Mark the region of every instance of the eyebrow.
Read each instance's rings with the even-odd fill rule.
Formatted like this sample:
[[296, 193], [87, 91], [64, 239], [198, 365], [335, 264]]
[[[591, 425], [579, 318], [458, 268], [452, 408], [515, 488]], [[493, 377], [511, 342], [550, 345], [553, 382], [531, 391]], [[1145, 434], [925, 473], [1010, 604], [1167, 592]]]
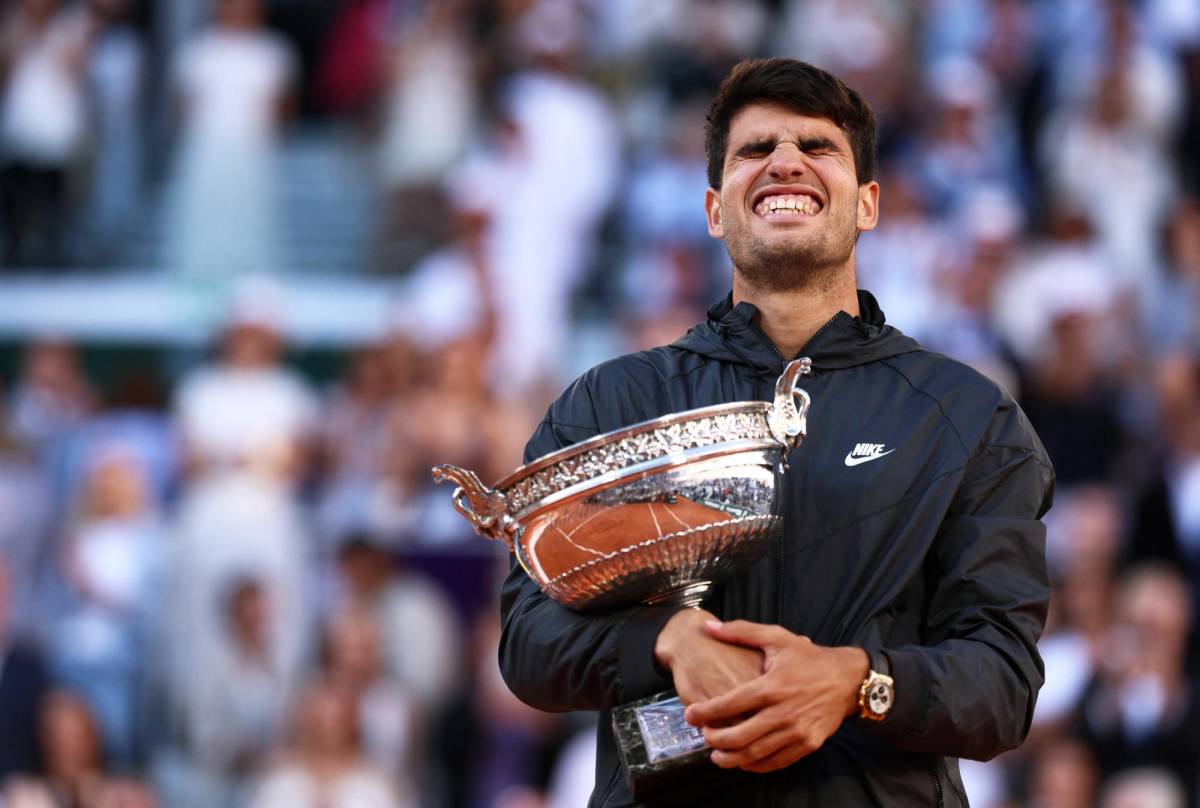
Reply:
[[[745, 157], [766, 152], [773, 151], [779, 142], [779, 138], [771, 137], [760, 137], [747, 142], [738, 148], [734, 155], [738, 157]], [[827, 137], [814, 135], [800, 138], [795, 142], [801, 151], [841, 151], [836, 143]]]

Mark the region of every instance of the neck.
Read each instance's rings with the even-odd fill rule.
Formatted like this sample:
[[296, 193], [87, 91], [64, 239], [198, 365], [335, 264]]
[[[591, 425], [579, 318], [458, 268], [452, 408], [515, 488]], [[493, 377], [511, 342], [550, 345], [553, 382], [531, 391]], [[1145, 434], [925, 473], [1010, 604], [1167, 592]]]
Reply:
[[785, 358], [795, 357], [819, 329], [840, 311], [845, 311], [852, 316], [860, 315], [854, 272], [840, 273], [836, 281], [820, 288], [804, 287], [792, 289], [762, 289], [748, 282], [735, 267], [733, 275], [733, 305], [746, 301], [758, 308], [757, 323]]

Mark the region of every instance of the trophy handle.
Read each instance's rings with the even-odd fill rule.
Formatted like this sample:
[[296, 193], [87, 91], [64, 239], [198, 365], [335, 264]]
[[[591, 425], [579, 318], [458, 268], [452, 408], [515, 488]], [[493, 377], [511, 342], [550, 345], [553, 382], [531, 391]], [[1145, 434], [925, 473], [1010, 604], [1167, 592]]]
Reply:
[[505, 529], [511, 521], [507, 514], [506, 501], [501, 493], [484, 485], [475, 472], [453, 465], [446, 464], [433, 467], [432, 475], [436, 484], [449, 480], [458, 485], [452, 495], [454, 505], [457, 511], [466, 518], [476, 532], [486, 538], [502, 541], [511, 544], [511, 538]]
[[[807, 392], [796, 386], [800, 378], [811, 373], [812, 363], [808, 357], [803, 357], [789, 363], [777, 381], [774, 401], [768, 415], [768, 422], [773, 436], [789, 451], [799, 445], [806, 435], [807, 429], [806, 415], [812, 400]], [[786, 450], [783, 463], [786, 467]]]

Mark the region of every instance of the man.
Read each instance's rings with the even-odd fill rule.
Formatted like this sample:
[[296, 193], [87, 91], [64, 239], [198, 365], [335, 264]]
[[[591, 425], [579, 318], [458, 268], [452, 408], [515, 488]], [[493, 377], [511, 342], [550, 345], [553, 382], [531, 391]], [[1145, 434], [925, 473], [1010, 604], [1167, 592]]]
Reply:
[[[550, 600], [515, 566], [502, 591], [501, 669], [513, 692], [542, 710], [607, 709], [673, 686], [714, 750], [711, 761], [729, 774], [688, 804], [759, 806], [965, 806], [956, 757], [989, 758], [1020, 743], [1028, 729], [1043, 668], [1035, 646], [1044, 624], [1049, 594], [1041, 517], [1050, 506], [1054, 471], [1019, 407], [1001, 389], [964, 365], [928, 352], [888, 325], [871, 295], [855, 290], [855, 242], [877, 223], [879, 188], [873, 180], [874, 121], [868, 105], [835, 77], [799, 61], [743, 61], [722, 83], [709, 115], [707, 216], [710, 234], [725, 241], [734, 265], [732, 294], [677, 343], [602, 364], [582, 376], [554, 403], [525, 450], [528, 459], [638, 420], [721, 402], [768, 398], [787, 357], [811, 357], [809, 437], [793, 455], [784, 483], [784, 539], [767, 558], [728, 583], [700, 610], [637, 607], [600, 615], [575, 613]], [[595, 805], [632, 805], [605, 714], [600, 722]], [[859, 698], [864, 685], [884, 685], [888, 703]]]

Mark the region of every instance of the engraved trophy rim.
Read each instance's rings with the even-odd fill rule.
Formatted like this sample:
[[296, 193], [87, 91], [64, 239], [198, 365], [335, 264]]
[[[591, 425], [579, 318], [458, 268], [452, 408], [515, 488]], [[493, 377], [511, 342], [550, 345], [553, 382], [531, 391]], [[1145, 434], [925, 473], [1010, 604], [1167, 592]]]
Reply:
[[[543, 455], [519, 467], [496, 483], [493, 488], [498, 491], [506, 491], [514, 486], [524, 478], [572, 457], [641, 433], [651, 432], [680, 423], [690, 422], [717, 415], [740, 413], [768, 413], [773, 405], [768, 401], [737, 401], [686, 410], [646, 420], [600, 434], [563, 448]], [[658, 462], [670, 458], [673, 454], [668, 454], [649, 462]], [[721, 444], [712, 444], [713, 449]]]

